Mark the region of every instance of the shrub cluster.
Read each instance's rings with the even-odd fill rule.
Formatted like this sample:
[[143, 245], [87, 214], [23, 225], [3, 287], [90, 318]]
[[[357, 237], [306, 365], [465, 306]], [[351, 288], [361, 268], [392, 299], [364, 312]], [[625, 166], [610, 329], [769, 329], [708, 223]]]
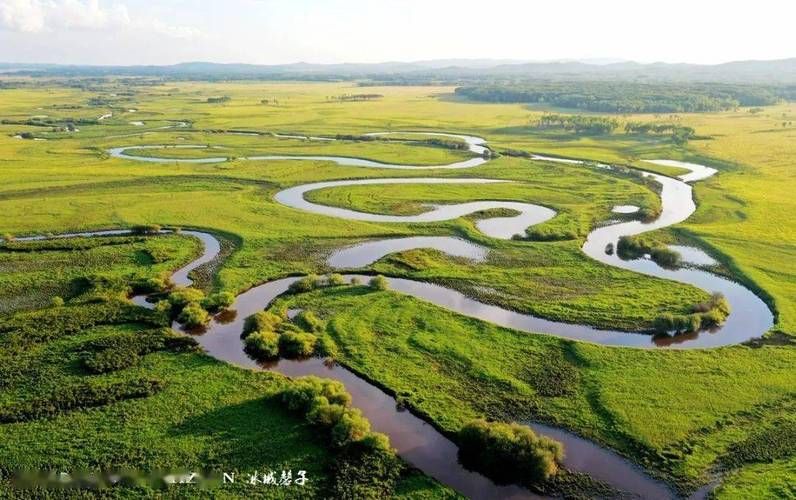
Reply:
[[321, 334], [325, 330], [326, 324], [310, 311], [302, 311], [291, 324], [286, 317], [269, 311], [262, 311], [251, 316], [245, 322], [244, 329], [245, 349], [252, 355], [260, 359], [268, 360], [277, 359], [280, 355], [289, 358], [303, 358], [312, 356], [316, 352], [319, 341], [317, 334]]
[[377, 275], [370, 279], [369, 284], [370, 288], [377, 290], [385, 290], [389, 289], [389, 282], [385, 277], [381, 275]]
[[693, 305], [690, 314], [680, 315], [665, 313], [658, 316], [654, 321], [654, 327], [656, 331], [661, 333], [676, 332], [695, 332], [701, 329], [714, 327], [723, 323], [726, 319], [730, 312], [730, 307], [726, 298], [720, 293], [714, 293], [709, 300]]
[[230, 292], [219, 292], [206, 297], [201, 290], [189, 287], [176, 289], [168, 295], [167, 304], [158, 304], [157, 309], [170, 312], [177, 317], [178, 321], [189, 327], [198, 327], [207, 323], [211, 317], [209, 312], [217, 312], [228, 308], [235, 302], [235, 296]]
[[334, 273], [324, 277], [313, 274], [308, 275], [296, 281], [289, 286], [289, 292], [296, 294], [309, 292], [326, 286], [341, 286], [346, 284], [346, 278], [340, 274]]
[[526, 426], [481, 420], [475, 420], [464, 426], [459, 433], [460, 458], [465, 466], [481, 472], [501, 483], [519, 483], [531, 486], [544, 481], [558, 473], [558, 465], [563, 458], [563, 446], [559, 442], [543, 436], [538, 436]]
[[333, 467], [332, 493], [334, 498], [386, 498], [391, 496], [402, 468], [402, 464], [391, 447], [386, 436], [371, 431], [369, 421], [364, 418], [359, 410], [350, 408], [351, 398], [341, 382], [310, 376], [297, 379], [280, 394], [281, 399], [288, 409], [301, 415], [311, 424], [322, 430], [328, 437], [336, 454]]
[[177, 317], [178, 321], [189, 328], [200, 327], [208, 323], [210, 319], [210, 315], [202, 306], [202, 305], [196, 302], [191, 302], [182, 309]]
[[139, 235], [151, 235], [160, 233], [162, 230], [162, 226], [155, 224], [145, 224], [141, 225], [136, 225], [131, 228], [131, 233]]
[[651, 259], [663, 267], [672, 267], [676, 266], [680, 263], [681, 257], [679, 253], [664, 246], [657, 245], [646, 240], [639, 236], [621, 236], [618, 242], [616, 250], [618, 255], [624, 259], [632, 259], [639, 258], [648, 253]]

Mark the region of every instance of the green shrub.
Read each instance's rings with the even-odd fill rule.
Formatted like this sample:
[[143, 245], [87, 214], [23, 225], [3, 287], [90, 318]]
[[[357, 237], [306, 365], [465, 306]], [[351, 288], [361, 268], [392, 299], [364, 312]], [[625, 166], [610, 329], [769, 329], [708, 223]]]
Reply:
[[220, 292], [211, 295], [202, 300], [201, 304], [207, 311], [215, 312], [229, 308], [235, 301], [235, 295], [229, 292]]
[[617, 255], [624, 259], [634, 259], [649, 254], [651, 259], [663, 267], [674, 267], [680, 263], [681, 257], [679, 253], [664, 246], [652, 243], [639, 236], [621, 236], [616, 247]]
[[316, 396], [311, 403], [310, 408], [306, 415], [307, 420], [314, 425], [329, 429], [333, 427], [342, 419], [343, 415], [346, 411], [346, 406], [341, 404], [331, 403], [325, 396]]
[[377, 290], [385, 290], [389, 289], [389, 282], [383, 275], [378, 275], [370, 279], [369, 284], [370, 288]]
[[319, 276], [312, 274], [304, 277], [296, 281], [289, 286], [289, 291], [292, 293], [305, 293], [317, 289], [323, 285], [323, 281]]
[[276, 332], [264, 330], [251, 333], [245, 339], [245, 349], [256, 358], [266, 360], [270, 360], [278, 358], [279, 354], [279, 336]]
[[678, 252], [665, 247], [657, 247], [651, 249], [649, 252], [652, 260], [664, 267], [676, 267], [680, 262], [681, 256]]
[[390, 447], [387, 437], [382, 434], [370, 433], [362, 439], [351, 443], [344, 448], [335, 460], [333, 468], [331, 491], [333, 498], [349, 500], [391, 498], [404, 465]]
[[169, 302], [177, 309], [181, 309], [191, 303], [199, 303], [205, 298], [204, 294], [201, 290], [194, 288], [178, 288], [171, 292], [168, 297]]
[[146, 279], [137, 281], [132, 284], [133, 293], [137, 295], [144, 294], [149, 294], [164, 291], [171, 287], [167, 279], [161, 278], [148, 278]]
[[336, 423], [331, 429], [331, 438], [333, 446], [342, 447], [351, 443], [363, 439], [370, 431], [370, 423], [361, 413], [360, 409], [355, 409], [347, 408]]
[[143, 225], [137, 225], [132, 227], [130, 231], [134, 234], [143, 235], [150, 235], [159, 233], [162, 229], [161, 225], [153, 224], [145, 224]]
[[330, 274], [327, 279], [328, 284], [331, 286], [341, 286], [346, 284], [346, 281], [344, 277], [340, 274], [334, 273], [335, 274]]
[[338, 347], [334, 340], [328, 335], [321, 335], [318, 339], [318, 343], [316, 346], [316, 354], [323, 357], [335, 359], [339, 357]]
[[698, 332], [701, 328], [702, 324], [702, 320], [701, 315], [695, 314], [687, 315], [688, 319], [688, 324], [685, 331], [692, 332]]
[[210, 320], [210, 316], [206, 310], [197, 302], [191, 302], [183, 308], [178, 317], [178, 321], [188, 327], [197, 327], [205, 325]]
[[325, 327], [325, 322], [317, 317], [312, 311], [306, 310], [301, 312], [294, 318], [293, 322], [305, 330], [314, 333], [320, 333], [324, 331]]
[[56, 308], [63, 307], [65, 303], [63, 298], [59, 296], [56, 296], [51, 299], [51, 306]]
[[284, 321], [284, 318], [270, 311], [260, 311], [246, 318], [243, 331], [244, 335], [252, 332], [263, 331], [275, 331], [280, 324]]
[[347, 406], [351, 403], [351, 397], [346, 391], [344, 385], [340, 382], [313, 376], [308, 376], [295, 379], [288, 387], [281, 392], [280, 397], [284, 404], [285, 403], [289, 410], [305, 414], [310, 411], [315, 398], [321, 396], [325, 398], [329, 403]]
[[563, 448], [561, 443], [542, 436], [538, 436], [527, 426], [495, 422], [491, 423], [481, 420], [476, 420], [464, 426], [459, 433], [460, 457], [463, 463], [468, 467], [479, 471], [501, 483], [520, 483], [528, 485], [537, 484], [548, 479], [557, 473], [558, 465], [563, 458]]
[[353, 500], [390, 498], [402, 468], [402, 463], [396, 456], [385, 435], [370, 432], [370, 425], [359, 410], [349, 408], [351, 397], [341, 382], [309, 376], [296, 379], [280, 393], [281, 400], [290, 410], [300, 413], [313, 425], [318, 427], [327, 433], [337, 454], [332, 461], [332, 497]]
[[726, 316], [722, 314], [719, 310], [715, 309], [700, 314], [702, 327], [709, 328], [717, 326], [721, 324], [726, 320]]
[[311, 333], [301, 332], [284, 332], [279, 338], [279, 350], [282, 355], [287, 358], [294, 358], [309, 357], [314, 353], [317, 342], [317, 337]]
[[154, 310], [158, 312], [169, 314], [170, 313], [172, 309], [172, 305], [170, 301], [168, 300], [159, 300], [155, 305]]

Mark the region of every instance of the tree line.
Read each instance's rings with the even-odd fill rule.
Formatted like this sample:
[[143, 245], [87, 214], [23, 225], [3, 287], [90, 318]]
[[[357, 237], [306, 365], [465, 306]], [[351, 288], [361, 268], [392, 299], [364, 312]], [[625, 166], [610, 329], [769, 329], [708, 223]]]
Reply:
[[535, 103], [567, 108], [610, 113], [654, 113], [711, 112], [735, 109], [740, 106], [763, 106], [775, 104], [783, 100], [796, 100], [796, 89], [789, 87], [779, 87], [756, 85], [724, 84], [652, 84], [628, 82], [527, 82], [515, 83], [488, 83], [457, 87], [455, 95], [478, 101], [512, 103]]

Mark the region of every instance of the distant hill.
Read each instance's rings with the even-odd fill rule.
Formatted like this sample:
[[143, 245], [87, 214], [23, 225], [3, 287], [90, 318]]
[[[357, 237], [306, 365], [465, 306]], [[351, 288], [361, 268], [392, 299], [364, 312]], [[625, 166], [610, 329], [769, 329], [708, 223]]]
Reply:
[[644, 64], [628, 61], [602, 60], [580, 61], [532, 62], [485, 59], [453, 59], [405, 62], [320, 64], [302, 62], [280, 65], [226, 64], [206, 62], [189, 62], [172, 65], [132, 66], [94, 66], [38, 64], [0, 63], [0, 73], [55, 76], [103, 76], [107, 75], [165, 77], [169, 78], [254, 79], [368, 79], [378, 81], [403, 81], [407, 83], [424, 81], [457, 82], [484, 79], [606, 80], [665, 82], [704, 82], [796, 84], [796, 57], [787, 59], [762, 61], [757, 60], [741, 61], [712, 65], [656, 63]]

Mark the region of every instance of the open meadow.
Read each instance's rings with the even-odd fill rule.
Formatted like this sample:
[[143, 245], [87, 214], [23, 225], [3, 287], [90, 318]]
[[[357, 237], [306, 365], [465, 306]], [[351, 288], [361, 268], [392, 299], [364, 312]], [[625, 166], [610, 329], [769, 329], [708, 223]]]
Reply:
[[[323, 409], [300, 410], [291, 398], [302, 391], [334, 407], [337, 388], [308, 388], [277, 370], [252, 370], [226, 362], [205, 345], [234, 297], [282, 278], [347, 273], [435, 284], [508, 314], [530, 316], [562, 326], [583, 325], [599, 332], [584, 342], [460, 313], [377, 281], [348, 285], [342, 277], [312, 278], [254, 309], [273, 312], [246, 324], [249, 351], [301, 349], [328, 358], [378, 388], [454, 443], [463, 444], [463, 430], [475, 419], [551, 425], [619, 454], [679, 498], [713, 483], [712, 497], [726, 499], [796, 496], [796, 260], [796, 132], [794, 103], [703, 113], [612, 115], [620, 123], [673, 123], [696, 131], [686, 143], [662, 135], [622, 132], [588, 135], [534, 125], [553, 110], [541, 106], [468, 101], [446, 86], [368, 86], [375, 99], [341, 100], [362, 90], [353, 83], [192, 82], [107, 79], [31, 79], [0, 90], [0, 458], [0, 490], [18, 469], [192, 470], [305, 470], [310, 479], [303, 490], [221, 485], [225, 495], [253, 497], [336, 497], [345, 485], [357, 484], [353, 498], [457, 498], [457, 488], [399, 453], [397, 459], [350, 404], [341, 410], [350, 428], [326, 431]], [[592, 259], [583, 248], [593, 230], [622, 221], [653, 220], [662, 213], [661, 186], [637, 173], [642, 170], [673, 178], [689, 170], [650, 162], [662, 158], [715, 167], [716, 175], [691, 183], [697, 210], [686, 219], [644, 235], [647, 255], [673, 243], [701, 249], [713, 259], [708, 266], [678, 266], [728, 278], [755, 293], [771, 311], [773, 327], [720, 347], [689, 348], [688, 340], [723, 335], [704, 324], [688, 334], [655, 337], [674, 349], [623, 347], [600, 341], [599, 330], [651, 339], [663, 317], [693, 317], [716, 305], [708, 289]], [[416, 236], [457, 238], [477, 247], [480, 258], [452, 254], [449, 239], [439, 248], [417, 247], [387, 253], [364, 265], [333, 266], [330, 256], [361, 243]], [[582, 498], [619, 495], [623, 487], [560, 462], [561, 472], [529, 487], [537, 493]], [[364, 214], [359, 220], [293, 208], [278, 197], [286, 190], [307, 184], [365, 179], [371, 184], [324, 184], [301, 195], [306, 203]], [[190, 271], [189, 289], [173, 288], [169, 276], [204, 253], [192, 230], [210, 234], [221, 243], [217, 255]], [[504, 238], [491, 236], [484, 223], [521, 214], [524, 209], [550, 214]], [[411, 220], [436, 208], [480, 201], [495, 205], [423, 222]], [[167, 328], [175, 318], [188, 326], [193, 312], [209, 331], [186, 336]], [[57, 234], [131, 228], [134, 233], [92, 238], [49, 238]], [[132, 498], [153, 492], [149, 486], [127, 485], [118, 495]], [[484, 138], [486, 151], [479, 154], [461, 136]], [[239, 330], [224, 345], [243, 350]], [[470, 168], [433, 168], [472, 160]], [[638, 212], [617, 213], [616, 206], [638, 207]], [[158, 302], [133, 301], [146, 293]], [[382, 221], [376, 214], [407, 217]], [[413, 183], [383, 183], [400, 177]]]

